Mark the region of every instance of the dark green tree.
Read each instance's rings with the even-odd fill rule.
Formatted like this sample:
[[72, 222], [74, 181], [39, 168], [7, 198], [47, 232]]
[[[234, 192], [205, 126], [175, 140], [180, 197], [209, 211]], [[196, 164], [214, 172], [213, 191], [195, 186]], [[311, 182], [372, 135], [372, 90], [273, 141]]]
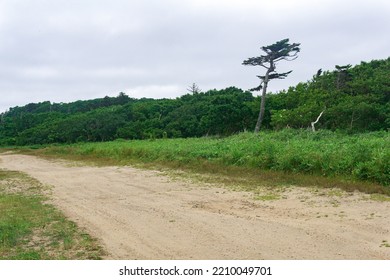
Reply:
[[337, 70], [336, 74], [337, 72], [336, 88], [339, 89], [345, 86], [346, 82], [347, 82], [351, 79], [351, 75], [349, 71], [352, 65], [350, 64], [343, 66], [336, 65], [335, 67]]
[[258, 87], [251, 89], [251, 91], [258, 91], [262, 90], [260, 109], [255, 129], [256, 134], [260, 130], [264, 117], [266, 97], [268, 82], [273, 79], [284, 79], [293, 71], [289, 71], [284, 73], [276, 73], [276, 64], [278, 61], [285, 60], [290, 61], [296, 59], [297, 55], [300, 50], [300, 43], [294, 43], [290, 44], [288, 39], [284, 39], [271, 45], [261, 47], [262, 51], [264, 51], [265, 55], [249, 58], [242, 63], [244, 65], [256, 66], [260, 66], [266, 69], [266, 72], [264, 76], [256, 76], [262, 81]]

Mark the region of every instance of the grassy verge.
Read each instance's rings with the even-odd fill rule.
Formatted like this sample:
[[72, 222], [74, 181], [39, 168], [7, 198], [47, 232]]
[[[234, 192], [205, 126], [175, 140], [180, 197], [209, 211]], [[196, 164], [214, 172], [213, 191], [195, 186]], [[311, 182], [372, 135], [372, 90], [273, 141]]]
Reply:
[[85, 143], [53, 146], [33, 151], [41, 155], [70, 158], [98, 162], [102, 164], [141, 164], [145, 166], [160, 167], [189, 170], [206, 174], [220, 174], [219, 179], [224, 178], [229, 182], [235, 181], [249, 185], [260, 182], [264, 185], [272, 186], [277, 185], [305, 185], [324, 187], [337, 187], [350, 191], [357, 190], [368, 193], [377, 193], [390, 194], [390, 136], [388, 132], [369, 133], [356, 135], [348, 135], [326, 131], [314, 133], [308, 131], [290, 130], [276, 132], [264, 132], [260, 134], [244, 133], [225, 138], [159, 139], [150, 141], [146, 140], [132, 141], [119, 140], [111, 142], [97, 143]]
[[51, 205], [47, 203], [47, 199], [44, 194], [45, 190], [43, 185], [21, 173], [8, 171], [0, 170], [0, 260], [12, 260], [21, 259], [25, 260], [54, 259], [100, 259], [103, 254], [103, 250], [94, 239], [77, 227], [76, 224], [66, 219], [63, 214]]

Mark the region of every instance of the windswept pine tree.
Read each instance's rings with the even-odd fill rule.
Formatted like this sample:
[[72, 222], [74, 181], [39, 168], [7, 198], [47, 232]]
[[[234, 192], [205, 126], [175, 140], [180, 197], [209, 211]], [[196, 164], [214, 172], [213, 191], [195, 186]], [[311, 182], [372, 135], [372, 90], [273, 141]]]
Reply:
[[244, 60], [243, 65], [260, 66], [266, 69], [266, 72], [264, 76], [256, 76], [262, 81], [258, 87], [251, 89], [251, 91], [258, 91], [262, 90], [261, 98], [261, 102], [260, 109], [255, 129], [255, 133], [259, 132], [264, 118], [265, 107], [268, 82], [273, 79], [284, 79], [293, 71], [289, 71], [284, 73], [276, 73], [276, 64], [278, 61], [285, 60], [290, 61], [296, 59], [297, 55], [300, 50], [300, 43], [294, 43], [290, 44], [288, 39], [284, 39], [271, 45], [261, 47], [262, 51], [266, 54], [256, 57], [249, 58], [246, 60]]

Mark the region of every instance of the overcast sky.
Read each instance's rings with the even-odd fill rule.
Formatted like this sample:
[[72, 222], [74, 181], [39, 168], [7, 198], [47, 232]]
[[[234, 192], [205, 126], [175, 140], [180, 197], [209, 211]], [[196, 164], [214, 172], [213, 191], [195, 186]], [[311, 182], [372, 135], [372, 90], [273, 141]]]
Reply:
[[65, 102], [117, 95], [122, 91], [133, 97], [171, 98], [183, 95], [191, 84], [195, 83], [204, 91], [215, 88], [220, 89], [231, 86], [247, 89], [257, 86], [260, 80], [255, 76], [265, 73], [263, 68], [240, 65], [242, 61], [250, 57], [261, 55], [260, 47], [288, 37], [291, 42], [301, 43], [301, 51], [297, 60], [290, 62], [281, 61], [277, 66], [278, 71], [294, 70], [286, 80], [275, 80], [270, 83], [270, 90], [274, 92], [310, 79], [318, 69], [333, 70], [335, 65], [354, 64], [375, 59], [383, 59], [390, 56], [390, 0], [382, 0], [187, 0], [0, 0], [0, 113], [11, 107], [42, 101]]

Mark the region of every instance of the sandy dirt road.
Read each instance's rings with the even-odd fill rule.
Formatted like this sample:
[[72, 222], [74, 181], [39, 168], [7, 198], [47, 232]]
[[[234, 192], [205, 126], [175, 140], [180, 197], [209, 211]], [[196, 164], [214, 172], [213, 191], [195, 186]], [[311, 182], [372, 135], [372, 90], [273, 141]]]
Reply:
[[51, 192], [52, 202], [72, 220], [99, 239], [108, 252], [107, 259], [390, 259], [390, 202], [380, 202], [367, 199], [367, 195], [357, 193], [349, 194], [336, 191], [316, 191], [293, 187], [284, 192], [282, 199], [271, 201], [255, 201], [250, 193], [236, 192], [200, 183], [192, 183], [174, 180], [158, 171], [148, 171], [127, 167], [102, 167], [80, 166], [62, 160], [51, 161], [31, 156], [11, 154], [0, 154], [0, 168], [25, 172], [45, 184], [52, 186]]

